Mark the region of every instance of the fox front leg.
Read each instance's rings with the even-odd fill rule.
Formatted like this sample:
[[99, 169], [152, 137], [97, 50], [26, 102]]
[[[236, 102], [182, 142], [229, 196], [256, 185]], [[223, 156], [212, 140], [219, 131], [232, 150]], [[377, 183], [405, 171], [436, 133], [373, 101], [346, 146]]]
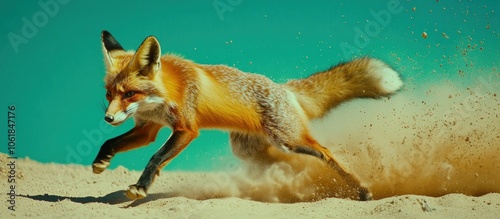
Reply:
[[110, 161], [115, 154], [117, 153], [126, 151], [146, 145], [154, 141], [158, 133], [162, 126], [158, 124], [154, 123], [139, 123], [129, 131], [121, 135], [114, 138], [108, 140], [101, 146], [100, 150], [95, 159], [92, 166], [94, 174], [99, 174], [105, 170], [110, 164]]
[[146, 167], [141, 176], [136, 184], [130, 185], [126, 193], [127, 197], [131, 199], [141, 199], [147, 196], [147, 192], [153, 182], [156, 175], [159, 175], [159, 171], [176, 156], [195, 138], [198, 136], [198, 132], [194, 131], [184, 131], [174, 131], [171, 137], [167, 141], [152, 157]]
[[93, 162], [92, 169], [93, 167], [93, 173], [98, 174], [102, 172], [110, 165], [110, 161], [113, 156], [114, 156], [115, 152], [113, 148], [113, 146], [117, 144], [116, 143], [120, 141], [121, 136], [119, 136], [112, 139], [107, 140], [101, 147], [94, 161]]

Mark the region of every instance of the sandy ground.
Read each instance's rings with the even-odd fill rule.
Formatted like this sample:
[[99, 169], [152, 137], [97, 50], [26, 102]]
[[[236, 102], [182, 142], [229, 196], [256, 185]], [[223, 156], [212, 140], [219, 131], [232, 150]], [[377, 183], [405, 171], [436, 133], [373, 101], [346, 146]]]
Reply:
[[[337, 198], [328, 198], [310, 202], [302, 202], [285, 204], [253, 201], [235, 197], [223, 198], [202, 198], [202, 200], [186, 197], [180, 189], [181, 184], [186, 188], [199, 186], [203, 182], [208, 182], [215, 173], [199, 173], [165, 172], [157, 179], [147, 198], [137, 201], [130, 201], [124, 195], [124, 190], [128, 184], [135, 181], [139, 176], [140, 172], [128, 170], [120, 167], [116, 169], [106, 171], [100, 175], [93, 175], [90, 166], [50, 164], [43, 164], [27, 159], [17, 159], [16, 164], [16, 171], [17, 182], [16, 186], [15, 211], [8, 210], [8, 203], [3, 202], [3, 206], [0, 212], [0, 218], [9, 218], [13, 216], [21, 218], [126, 218], [130, 217], [167, 218], [360, 218], [364, 217], [375, 218], [497, 218], [500, 213], [500, 193], [493, 193], [477, 197], [468, 196], [461, 194], [450, 194], [440, 197], [433, 197], [413, 195], [396, 196], [373, 201], [364, 202]], [[1, 188], [7, 189], [7, 181], [4, 177], [8, 169], [2, 164], [1, 171], [2, 175]], [[7, 159], [5, 154], [0, 154], [1, 163], [6, 163]]]
[[402, 94], [386, 100], [366, 100], [344, 104], [322, 120], [312, 123], [312, 131], [318, 142], [327, 147], [347, 170], [357, 176], [372, 193], [375, 200], [364, 202], [348, 199], [357, 197], [331, 168], [312, 156], [284, 154], [276, 150], [266, 151], [268, 157], [277, 161], [270, 164], [251, 162], [227, 166], [223, 171], [206, 173], [198, 172], [162, 172], [150, 189], [148, 197], [137, 201], [128, 200], [124, 195], [125, 189], [139, 178], [140, 171], [130, 171], [122, 167], [105, 171], [99, 175], [93, 174], [90, 166], [51, 164], [43, 164], [27, 159], [16, 160], [15, 175], [15, 211], [9, 210], [10, 188], [9, 178], [10, 162], [5, 154], [0, 154], [2, 199], [0, 218], [10, 218], [14, 216], [21, 218], [125, 218], [133, 217], [167, 218], [500, 218], [500, 100], [497, 95], [500, 91], [500, 74], [493, 73], [488, 77], [478, 79], [471, 87], [459, 88], [451, 84], [441, 84], [421, 90], [409, 88]]

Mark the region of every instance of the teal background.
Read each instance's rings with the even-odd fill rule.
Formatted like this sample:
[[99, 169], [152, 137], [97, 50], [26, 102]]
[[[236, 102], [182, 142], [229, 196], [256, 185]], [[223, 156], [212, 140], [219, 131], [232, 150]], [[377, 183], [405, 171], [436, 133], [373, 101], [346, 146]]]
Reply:
[[[199, 63], [232, 65], [245, 71], [263, 74], [278, 82], [308, 75], [354, 57], [370, 56], [382, 59], [401, 72], [408, 88], [416, 88], [448, 80], [463, 87], [475, 78], [492, 73], [500, 65], [500, 28], [500, 1], [400, 1], [400, 13], [389, 13], [391, 17], [380, 22], [372, 13], [387, 12], [389, 0], [377, 1], [348, 0], [338, 1], [265, 1], [261, 0], [153, 1], [88, 1], [66, 0], [16, 1], [0, 1], [0, 30], [1, 102], [0, 135], [7, 132], [7, 106], [15, 104], [17, 139], [16, 156], [44, 162], [91, 164], [100, 146], [105, 140], [129, 130], [133, 125], [132, 120], [116, 128], [104, 124], [102, 104], [105, 100], [103, 84], [104, 68], [99, 32], [109, 30], [126, 49], [135, 50], [146, 36], [155, 35], [160, 41], [163, 53], [176, 53]], [[239, 161], [231, 153], [226, 131], [204, 131], [194, 142], [165, 168], [169, 170], [210, 170], [224, 168]], [[142, 169], [151, 156], [169, 136], [170, 130], [164, 128], [154, 144], [140, 149], [117, 155], [112, 163], [112, 168], [121, 165], [133, 169]], [[11, 41], [14, 34], [23, 39], [21, 44]], [[0, 146], [0, 152], [7, 153], [7, 146]], [[462, 69], [469, 69], [465, 75], [456, 73]], [[428, 35], [427, 39], [420, 37], [424, 30]], [[361, 40], [359, 30], [366, 35]], [[26, 32], [30, 25], [35, 27]]]

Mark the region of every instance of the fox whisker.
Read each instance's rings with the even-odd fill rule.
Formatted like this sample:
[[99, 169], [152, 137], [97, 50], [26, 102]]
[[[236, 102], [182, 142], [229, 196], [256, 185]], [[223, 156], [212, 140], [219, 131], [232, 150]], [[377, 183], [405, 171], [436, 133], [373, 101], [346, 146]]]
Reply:
[[102, 101], [101, 104], [101, 108], [104, 113], [105, 113], [107, 109], [107, 105], [105, 101]]

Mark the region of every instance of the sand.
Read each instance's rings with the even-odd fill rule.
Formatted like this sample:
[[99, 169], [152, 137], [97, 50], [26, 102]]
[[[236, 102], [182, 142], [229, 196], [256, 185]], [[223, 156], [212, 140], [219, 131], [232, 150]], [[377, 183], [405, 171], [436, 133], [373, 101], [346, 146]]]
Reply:
[[[489, 194], [478, 197], [467, 196], [462, 194], [450, 194], [437, 198], [425, 196], [411, 195], [405, 195], [364, 202], [352, 200], [335, 198], [327, 198], [313, 202], [283, 203], [274, 203], [253, 201], [235, 197], [231, 198], [196, 199], [184, 197], [178, 190], [180, 183], [185, 186], [194, 185], [210, 181], [211, 177], [206, 177], [212, 173], [199, 173], [165, 172], [157, 180], [148, 197], [138, 201], [130, 201], [124, 195], [124, 186], [136, 180], [141, 173], [137, 171], [130, 171], [122, 167], [112, 170], [106, 171], [101, 175], [93, 175], [90, 166], [51, 164], [43, 164], [27, 159], [17, 159], [17, 194], [15, 206], [15, 212], [7, 209], [5, 201], [0, 212], [0, 218], [9, 218], [13, 216], [20, 218], [121, 218], [137, 217], [156, 218], [312, 218], [359, 218], [363, 217], [380, 218], [497, 218], [500, 213], [500, 194], [496, 193]], [[0, 158], [3, 164], [7, 161], [6, 155], [2, 154]], [[1, 180], [2, 189], [6, 187], [6, 180]], [[2, 176], [7, 170], [2, 166]]]

